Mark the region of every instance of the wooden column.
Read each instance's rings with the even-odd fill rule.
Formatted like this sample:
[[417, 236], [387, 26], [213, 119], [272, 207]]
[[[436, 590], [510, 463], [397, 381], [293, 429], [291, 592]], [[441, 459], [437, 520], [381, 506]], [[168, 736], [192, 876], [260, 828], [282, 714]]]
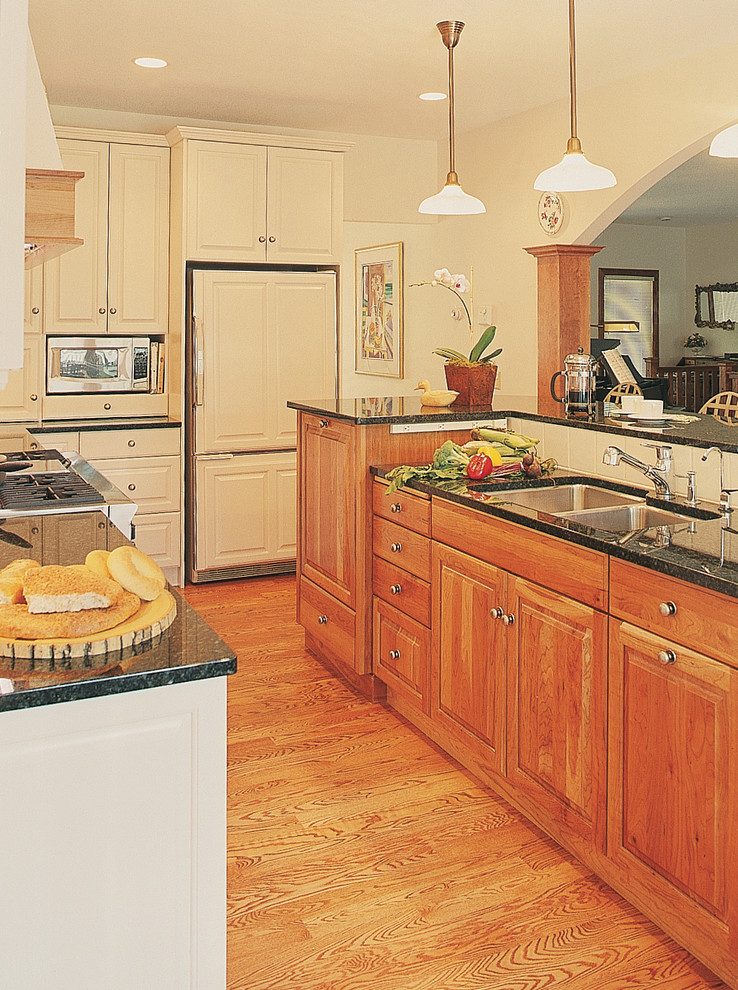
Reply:
[[[596, 246], [565, 244], [548, 244], [524, 249], [537, 259], [538, 398], [537, 410], [539, 414], [564, 417], [564, 406], [551, 398], [550, 381], [555, 372], [564, 369], [564, 357], [581, 347], [588, 353], [590, 346], [590, 258], [603, 248]], [[563, 394], [560, 381], [557, 385], [557, 394]]]

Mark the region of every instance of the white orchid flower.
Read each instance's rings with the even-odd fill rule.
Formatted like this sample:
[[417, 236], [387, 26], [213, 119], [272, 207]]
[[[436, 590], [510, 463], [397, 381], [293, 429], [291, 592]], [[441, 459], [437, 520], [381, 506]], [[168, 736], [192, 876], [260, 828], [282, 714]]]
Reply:
[[457, 276], [452, 276], [448, 269], [440, 269], [434, 272], [434, 280], [442, 284], [450, 286], [454, 285], [454, 280]]
[[466, 292], [469, 288], [469, 282], [463, 274], [457, 274], [453, 276], [453, 288], [460, 292]]

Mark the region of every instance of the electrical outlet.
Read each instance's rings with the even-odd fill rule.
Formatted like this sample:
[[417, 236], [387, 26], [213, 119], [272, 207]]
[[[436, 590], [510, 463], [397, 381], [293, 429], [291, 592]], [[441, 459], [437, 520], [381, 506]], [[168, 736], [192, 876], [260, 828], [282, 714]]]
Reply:
[[482, 324], [489, 325], [491, 311], [491, 307], [487, 305], [483, 305], [478, 307], [477, 314], [477, 319], [478, 323]]

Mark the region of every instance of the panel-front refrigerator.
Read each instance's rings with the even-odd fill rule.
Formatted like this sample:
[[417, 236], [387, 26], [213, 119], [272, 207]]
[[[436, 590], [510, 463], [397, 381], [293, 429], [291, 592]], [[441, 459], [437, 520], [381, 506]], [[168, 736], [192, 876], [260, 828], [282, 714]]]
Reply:
[[335, 396], [337, 384], [336, 275], [331, 271], [257, 271], [196, 269], [191, 272], [187, 353], [187, 574], [193, 583], [294, 570], [296, 554], [296, 413], [285, 406], [287, 401]]

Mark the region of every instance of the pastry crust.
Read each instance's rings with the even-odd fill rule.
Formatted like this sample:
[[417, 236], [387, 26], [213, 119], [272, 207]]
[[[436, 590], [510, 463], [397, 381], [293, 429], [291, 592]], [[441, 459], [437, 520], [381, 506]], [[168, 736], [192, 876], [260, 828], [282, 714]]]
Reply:
[[82, 565], [62, 566], [58, 564], [29, 569], [23, 577], [23, 592], [29, 613], [50, 613], [73, 612], [92, 609], [106, 609], [117, 601], [123, 591], [120, 585], [108, 578], [101, 577]]
[[159, 565], [148, 556], [133, 546], [121, 546], [112, 551], [107, 559], [107, 566], [111, 577], [125, 589], [135, 594], [145, 601], [153, 601], [166, 588], [166, 579]]
[[107, 566], [107, 560], [110, 555], [110, 551], [98, 549], [89, 552], [86, 557], [85, 564], [88, 569], [99, 576], [110, 579], [111, 576]]
[[95, 634], [118, 625], [136, 613], [140, 606], [140, 600], [136, 595], [121, 590], [117, 601], [106, 609], [90, 609], [79, 612], [69, 612], [38, 614], [29, 613], [25, 605], [0, 605], [0, 636], [4, 639], [22, 639], [27, 640], [76, 638]]
[[14, 604], [23, 602], [23, 579], [27, 571], [41, 566], [36, 560], [21, 558], [12, 562], [0, 571], [0, 604]]

